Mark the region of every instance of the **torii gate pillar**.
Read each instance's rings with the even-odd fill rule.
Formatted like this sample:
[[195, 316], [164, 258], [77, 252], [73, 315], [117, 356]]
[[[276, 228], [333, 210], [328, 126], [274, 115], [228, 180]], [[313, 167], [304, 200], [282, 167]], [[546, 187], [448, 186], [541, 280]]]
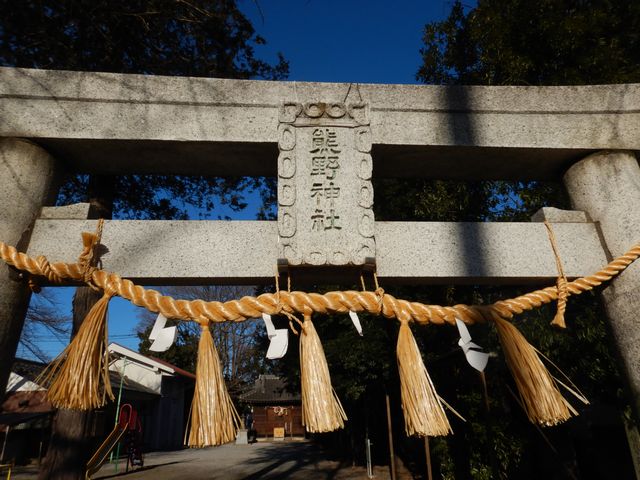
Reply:
[[[574, 208], [585, 211], [593, 221], [599, 223], [606, 250], [611, 257], [622, 255], [628, 247], [636, 242], [640, 231], [640, 168], [633, 152], [617, 151], [601, 151], [588, 156], [571, 167], [564, 176], [564, 182]], [[602, 293], [603, 301], [610, 324], [612, 333], [620, 355], [623, 373], [627, 380], [630, 390], [633, 409], [637, 423], [640, 415], [640, 264], [633, 264], [607, 286]]]
[[[0, 177], [0, 238], [22, 250], [28, 245], [30, 230], [35, 219], [39, 216], [42, 206], [53, 200], [56, 190], [58, 169], [55, 160], [43, 149], [29, 141], [12, 138], [1, 138], [0, 143], [0, 163], [3, 173]], [[7, 265], [1, 265], [0, 270], [0, 401], [4, 396], [6, 386], [23, 325], [30, 298], [30, 292], [26, 285]]]

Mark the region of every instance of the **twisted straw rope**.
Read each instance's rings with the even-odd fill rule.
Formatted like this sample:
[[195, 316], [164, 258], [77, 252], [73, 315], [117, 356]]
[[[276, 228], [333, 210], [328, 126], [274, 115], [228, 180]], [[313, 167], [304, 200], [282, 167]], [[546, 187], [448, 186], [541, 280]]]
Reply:
[[[285, 312], [290, 314], [312, 312], [325, 314], [329, 313], [366, 312], [383, 315], [388, 318], [407, 318], [417, 323], [454, 324], [457, 317], [468, 324], [489, 322], [495, 314], [507, 319], [558, 299], [558, 286], [552, 286], [511, 299], [499, 301], [490, 305], [466, 305], [462, 304], [451, 306], [428, 305], [396, 298], [380, 291], [336, 291], [323, 294], [315, 293], [280, 291], [276, 294], [266, 293], [256, 297], [246, 296], [240, 299], [225, 302], [196, 300], [182, 300], [162, 295], [157, 291], [139, 286], [115, 273], [94, 269], [89, 279], [85, 278], [86, 266], [76, 263], [49, 263], [43, 255], [35, 259], [17, 251], [15, 247], [0, 242], [0, 257], [4, 262], [30, 274], [45, 277], [49, 282], [59, 283], [63, 280], [91, 284], [101, 289], [108, 286], [114, 289], [119, 296], [151, 311], [175, 319], [199, 321], [205, 318], [213, 322], [240, 321], [258, 317], [263, 313], [274, 315]], [[640, 243], [591, 276], [579, 278], [566, 284], [569, 295], [576, 295], [592, 289], [612, 279], [623, 271], [640, 256]]]
[[564, 270], [560, 256], [555, 234], [551, 225], [548, 221], [544, 220], [544, 226], [546, 227], [556, 263], [556, 267], [558, 272], [558, 277], [556, 283], [558, 295], [557, 302], [557, 312], [551, 324], [561, 328], [566, 328], [564, 314], [566, 310], [568, 294], [568, 290], [567, 286], [568, 282]]

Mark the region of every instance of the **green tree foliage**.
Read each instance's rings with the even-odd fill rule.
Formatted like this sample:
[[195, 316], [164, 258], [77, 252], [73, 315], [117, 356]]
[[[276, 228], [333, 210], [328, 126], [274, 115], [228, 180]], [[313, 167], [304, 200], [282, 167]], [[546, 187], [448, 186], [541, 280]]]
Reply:
[[256, 57], [254, 47], [265, 43], [264, 39], [255, 33], [253, 26], [237, 7], [235, 0], [148, 0], [37, 0], [27, 0], [17, 3], [10, 0], [1, 0], [0, 5], [2, 16], [0, 34], [0, 65], [46, 69], [80, 70], [159, 75], [279, 79], [288, 75], [288, 65], [281, 54], [274, 66]]
[[[268, 197], [272, 195], [273, 182], [269, 179], [260, 177], [247, 177], [231, 178], [171, 175], [135, 175], [131, 174], [106, 178], [112, 196], [114, 217], [122, 219], [144, 219], [153, 220], [174, 219], [187, 220], [197, 211], [201, 217], [208, 218], [219, 206], [224, 206], [233, 212], [239, 212], [247, 207], [247, 195], [255, 192], [261, 197]], [[81, 174], [68, 176], [59, 193], [57, 201], [60, 206], [81, 201], [86, 201], [91, 190], [89, 184], [90, 176]], [[221, 219], [229, 219], [227, 215]], [[262, 211], [269, 212], [263, 208]]]
[[[270, 64], [256, 55], [255, 48], [266, 43], [238, 8], [234, 0], [153, 0], [149, 1], [107, 0], [27, 0], [19, 2], [0, 0], [0, 65], [34, 68], [162, 75], [179, 75], [246, 79], [256, 78], [273, 80], [287, 78], [289, 64], [280, 53], [275, 63]], [[244, 195], [253, 189], [266, 198], [271, 195], [273, 184], [264, 179], [236, 178], [228, 179], [163, 175], [125, 175], [109, 180], [114, 204], [113, 214], [121, 218], [142, 218], [153, 219], [186, 218], [190, 207], [205, 212], [212, 210], [216, 201], [236, 211], [245, 207]], [[68, 179], [61, 192], [60, 204], [86, 200], [89, 179], [87, 175], [74, 175]]]
[[542, 0], [534, 2], [526, 0], [480, 0], [475, 8], [466, 10], [461, 2], [456, 1], [446, 21], [426, 24], [421, 52], [423, 62], [417, 73], [417, 79], [425, 83], [440, 84], [518, 85], [564, 85], [640, 82], [640, 2], [625, 0]]

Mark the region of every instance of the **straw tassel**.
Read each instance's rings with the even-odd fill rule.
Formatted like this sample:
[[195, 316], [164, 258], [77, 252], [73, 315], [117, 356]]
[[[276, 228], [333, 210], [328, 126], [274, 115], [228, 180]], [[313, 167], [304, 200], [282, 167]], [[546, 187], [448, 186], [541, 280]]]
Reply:
[[209, 327], [209, 321], [203, 321], [197, 354], [196, 381], [192, 406], [191, 423], [188, 445], [192, 447], [204, 447], [221, 445], [235, 440], [237, 430], [240, 424], [240, 418], [227, 391], [220, 360]]
[[[522, 405], [530, 421], [543, 426], [552, 426], [564, 422], [572, 416], [577, 416], [578, 412], [574, 409], [562, 395], [558, 387], [557, 382], [544, 365], [538, 351], [531, 345], [512, 323], [494, 313], [493, 318], [504, 354], [506, 362], [514, 378], [520, 397]], [[580, 400], [584, 403], [589, 403], [582, 395], [563, 385]]]
[[429, 436], [441, 436], [450, 434], [452, 431], [441, 401], [429, 376], [414, 336], [409, 326], [407, 319], [402, 319], [400, 327], [397, 344], [397, 358], [400, 380], [402, 405], [405, 422], [405, 431], [408, 436], [417, 435], [422, 437]]
[[320, 339], [308, 313], [301, 324], [300, 349], [301, 382], [303, 417], [303, 422], [308, 432], [315, 433], [329, 432], [343, 427], [347, 417], [338, 397], [332, 387], [328, 366]]
[[41, 375], [43, 381], [50, 384], [47, 394], [49, 400], [53, 406], [60, 408], [82, 410], [90, 410], [103, 406], [107, 399], [113, 400], [114, 396], [111, 389], [109, 374], [109, 358], [107, 344], [107, 316], [109, 300], [117, 292], [110, 287], [106, 287], [102, 298], [95, 303], [85, 318], [78, 332], [72, 341]]

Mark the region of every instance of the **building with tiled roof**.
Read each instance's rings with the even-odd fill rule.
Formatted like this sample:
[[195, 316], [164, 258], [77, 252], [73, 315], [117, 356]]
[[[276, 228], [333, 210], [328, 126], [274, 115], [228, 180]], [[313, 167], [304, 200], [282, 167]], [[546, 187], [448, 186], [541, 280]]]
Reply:
[[240, 395], [240, 401], [246, 405], [246, 410], [245, 420], [250, 417], [253, 422], [253, 429], [258, 436], [265, 437], [274, 436], [275, 429], [284, 429], [285, 436], [302, 436], [305, 432], [302, 422], [302, 410], [300, 393], [289, 388], [285, 380], [274, 375], [260, 375], [253, 386]]

